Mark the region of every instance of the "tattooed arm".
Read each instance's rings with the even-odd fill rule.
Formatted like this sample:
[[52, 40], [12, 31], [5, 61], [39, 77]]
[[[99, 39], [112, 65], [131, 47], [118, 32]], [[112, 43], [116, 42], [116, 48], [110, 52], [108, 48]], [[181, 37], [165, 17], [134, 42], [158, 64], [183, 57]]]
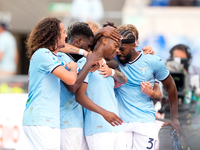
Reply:
[[84, 55], [86, 57], [88, 53], [87, 51], [83, 51], [83, 50], [79, 48], [74, 46], [67, 43], [65, 43], [65, 47], [60, 49], [59, 51], [65, 53], [79, 54]]
[[115, 72], [113, 76], [112, 76], [115, 80], [116, 81], [122, 84], [126, 84], [127, 82], [127, 78], [123, 73], [116, 69], [114, 69]]
[[123, 73], [116, 69], [113, 69], [109, 68], [105, 63], [101, 68], [97, 69], [101, 72], [98, 74], [105, 75], [102, 77], [106, 77], [111, 76], [115, 79], [114, 80], [122, 84], [128, 83], [127, 82], [127, 78]]

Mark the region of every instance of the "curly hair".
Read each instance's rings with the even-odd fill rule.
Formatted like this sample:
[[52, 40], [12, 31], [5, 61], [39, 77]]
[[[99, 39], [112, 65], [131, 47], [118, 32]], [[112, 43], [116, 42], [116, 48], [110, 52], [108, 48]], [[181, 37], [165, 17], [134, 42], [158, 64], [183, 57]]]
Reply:
[[72, 22], [69, 26], [67, 30], [68, 41], [69, 40], [73, 40], [73, 39], [77, 37], [75, 36], [81, 36], [85, 37], [89, 39], [91, 36], [93, 39], [94, 35], [88, 24], [84, 22]]
[[26, 41], [27, 53], [26, 53], [28, 58], [30, 59], [35, 51], [39, 49], [40, 48], [48, 48], [51, 52], [55, 51], [58, 43], [58, 41], [61, 36], [60, 29], [61, 31], [60, 25], [61, 21], [56, 18], [47, 17], [47, 18], [42, 19], [35, 27], [28, 36]]

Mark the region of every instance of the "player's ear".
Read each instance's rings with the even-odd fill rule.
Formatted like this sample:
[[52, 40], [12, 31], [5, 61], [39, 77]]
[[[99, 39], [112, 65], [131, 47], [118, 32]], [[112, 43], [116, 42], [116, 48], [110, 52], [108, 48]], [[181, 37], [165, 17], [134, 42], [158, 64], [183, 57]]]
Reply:
[[102, 41], [103, 45], [106, 45], [108, 41], [108, 39], [107, 38], [103, 38]]
[[139, 42], [138, 43], [138, 39], [135, 41], [136, 45], [137, 46]]
[[131, 48], [135, 48], [136, 46], [136, 44], [134, 43], [130, 45], [133, 47]]
[[79, 38], [77, 41], [78, 46], [79, 45], [82, 45], [82, 41], [83, 43], [82, 39]]

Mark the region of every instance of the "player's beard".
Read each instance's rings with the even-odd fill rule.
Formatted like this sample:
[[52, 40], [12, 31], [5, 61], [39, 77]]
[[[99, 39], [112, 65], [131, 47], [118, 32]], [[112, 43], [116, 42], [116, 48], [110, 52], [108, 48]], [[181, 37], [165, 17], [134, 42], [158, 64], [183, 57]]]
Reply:
[[[129, 54], [126, 55], [124, 60], [122, 60], [118, 59], [121, 64], [124, 65], [130, 62], [131, 61], [131, 57], [132, 57], [131, 51], [130, 50]], [[119, 57], [119, 56], [120, 55], [116, 56]]]

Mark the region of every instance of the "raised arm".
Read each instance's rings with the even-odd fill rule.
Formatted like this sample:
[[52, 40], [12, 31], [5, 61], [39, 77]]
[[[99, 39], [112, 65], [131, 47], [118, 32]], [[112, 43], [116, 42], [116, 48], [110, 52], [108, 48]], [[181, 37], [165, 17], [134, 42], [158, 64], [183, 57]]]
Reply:
[[87, 83], [83, 83], [77, 91], [75, 95], [76, 97], [76, 101], [80, 104], [87, 109], [91, 111], [93, 111], [103, 116], [105, 120], [111, 124], [113, 126], [117, 125], [121, 125], [123, 123], [122, 119], [118, 117], [115, 113], [111, 112], [108, 111], [99, 106], [92, 101], [86, 94], [87, 87]]
[[88, 54], [87, 59], [87, 61], [81, 70], [78, 74], [77, 79], [74, 85], [70, 85], [64, 84], [66, 88], [67, 88], [69, 92], [74, 93], [75, 93], [80, 86], [83, 82], [88, 73], [93, 65], [101, 59], [95, 54], [93, 52], [92, 54]]
[[109, 26], [101, 28], [95, 35], [94, 38], [94, 43], [93, 41], [94, 45], [95, 45], [98, 40], [101, 36], [106, 36], [104, 37], [110, 38], [116, 41], [120, 40], [121, 36], [116, 30], [114, 27]]
[[59, 51], [65, 53], [79, 54], [84, 56], [87, 57], [88, 52], [84, 50], [74, 46], [67, 43], [65, 43], [65, 47], [60, 49]]

